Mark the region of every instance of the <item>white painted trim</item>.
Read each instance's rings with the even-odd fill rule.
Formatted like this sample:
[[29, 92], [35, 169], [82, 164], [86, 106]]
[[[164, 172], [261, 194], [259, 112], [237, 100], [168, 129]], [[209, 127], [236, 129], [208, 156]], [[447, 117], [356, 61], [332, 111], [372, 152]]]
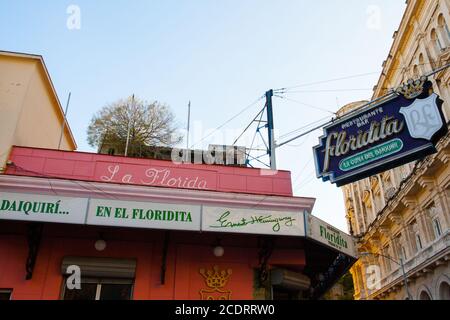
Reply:
[[222, 205], [233, 206], [243, 208], [262, 208], [283, 211], [305, 211], [312, 212], [316, 198], [263, 195], [196, 190], [141, 186], [72, 180], [8, 175], [0, 175], [0, 191], [9, 192], [15, 192], [34, 193], [54, 195], [83, 197], [102, 198], [119, 200], [156, 201], [175, 203], [214, 205], [218, 206]]

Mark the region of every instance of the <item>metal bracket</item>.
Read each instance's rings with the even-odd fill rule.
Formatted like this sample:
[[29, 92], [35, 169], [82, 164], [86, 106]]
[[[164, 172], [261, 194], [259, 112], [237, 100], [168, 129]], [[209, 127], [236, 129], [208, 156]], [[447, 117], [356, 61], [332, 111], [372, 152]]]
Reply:
[[161, 276], [160, 280], [162, 286], [163, 284], [164, 286], [165, 282], [166, 267], [167, 261], [167, 256], [170, 238], [170, 231], [166, 231], [164, 237], [163, 248], [162, 257], [161, 272]]
[[32, 223], [27, 225], [27, 232], [28, 254], [25, 267], [26, 269], [26, 280], [31, 280], [33, 273], [35, 265], [40, 244], [42, 238], [43, 224], [39, 223]]
[[343, 254], [339, 254], [330, 266], [327, 271], [323, 273], [323, 279], [319, 281], [319, 282], [312, 290], [312, 299], [318, 299], [330, 288], [332, 283], [337, 280], [337, 278], [343, 275], [345, 270], [345, 266], [350, 264], [350, 258]]
[[273, 239], [269, 238], [261, 238], [261, 243], [259, 253], [259, 279], [261, 284], [265, 282], [268, 278], [268, 271], [267, 264], [272, 254], [274, 246], [274, 242]]

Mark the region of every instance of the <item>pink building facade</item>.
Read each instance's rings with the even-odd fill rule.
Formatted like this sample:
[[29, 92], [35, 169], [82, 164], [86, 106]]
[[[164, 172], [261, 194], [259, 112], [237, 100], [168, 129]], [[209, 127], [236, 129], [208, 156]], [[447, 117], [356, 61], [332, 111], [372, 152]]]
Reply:
[[5, 174], [0, 175], [0, 298], [15, 299], [169, 299], [186, 300], [213, 299], [318, 299], [354, 262], [354, 243], [351, 237], [311, 215], [315, 198], [293, 197], [290, 172], [215, 165], [175, 164], [169, 161], [130, 158], [95, 154], [13, 146]]

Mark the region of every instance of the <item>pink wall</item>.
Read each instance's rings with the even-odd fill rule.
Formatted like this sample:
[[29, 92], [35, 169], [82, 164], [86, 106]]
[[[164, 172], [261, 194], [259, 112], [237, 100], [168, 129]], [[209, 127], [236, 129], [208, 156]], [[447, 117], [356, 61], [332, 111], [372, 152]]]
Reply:
[[[222, 270], [232, 269], [232, 274], [223, 290], [231, 290], [231, 299], [253, 299], [253, 271], [258, 265], [257, 236], [225, 236], [222, 238], [225, 251], [224, 257], [217, 258], [212, 253], [212, 244], [217, 237], [211, 234], [189, 233], [172, 233], [167, 258], [166, 281], [164, 285], [160, 285], [163, 231], [131, 230], [119, 228], [102, 228], [46, 224], [32, 279], [25, 281], [25, 263], [28, 251], [25, 233], [25, 224], [12, 222], [1, 225], [1, 229], [10, 230], [9, 236], [3, 232], [0, 236], [0, 288], [13, 290], [12, 299], [55, 300], [62, 298], [63, 278], [61, 271], [61, 264], [64, 256], [132, 258], [137, 260], [136, 274], [133, 299], [180, 299], [196, 300], [200, 299], [200, 289], [208, 289], [198, 269], [205, 268], [212, 269], [215, 264]], [[306, 264], [303, 249], [276, 250], [269, 262], [272, 265], [295, 265], [301, 269]], [[99, 252], [93, 248], [99, 231], [103, 232], [108, 245], [105, 251]]]
[[177, 165], [169, 161], [132, 158], [117, 156], [102, 155], [91, 153], [62, 151], [14, 146], [9, 158], [14, 164], [7, 167], [6, 174], [16, 175], [39, 176], [101, 182], [119, 183], [141, 185], [147, 185], [174, 188], [181, 188], [268, 195], [293, 196], [290, 171], [275, 171], [215, 165], [201, 165], [185, 164]]

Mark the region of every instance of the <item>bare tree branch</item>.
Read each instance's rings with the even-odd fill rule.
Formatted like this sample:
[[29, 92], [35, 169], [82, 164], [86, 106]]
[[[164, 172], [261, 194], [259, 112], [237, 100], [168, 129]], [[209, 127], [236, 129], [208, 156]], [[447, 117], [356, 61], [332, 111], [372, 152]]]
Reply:
[[93, 116], [87, 130], [88, 137], [87, 140], [90, 145], [94, 147], [100, 147], [106, 144], [115, 147], [118, 152], [122, 152], [125, 148], [128, 131], [128, 127], [130, 124], [130, 137], [129, 146], [140, 150], [144, 147], [155, 146], [159, 146], [170, 147], [182, 141], [183, 137], [177, 133], [178, 129], [175, 124], [175, 118], [168, 106], [155, 101], [151, 103], [135, 98], [133, 103], [131, 97], [120, 100], [110, 105], [105, 106]]

